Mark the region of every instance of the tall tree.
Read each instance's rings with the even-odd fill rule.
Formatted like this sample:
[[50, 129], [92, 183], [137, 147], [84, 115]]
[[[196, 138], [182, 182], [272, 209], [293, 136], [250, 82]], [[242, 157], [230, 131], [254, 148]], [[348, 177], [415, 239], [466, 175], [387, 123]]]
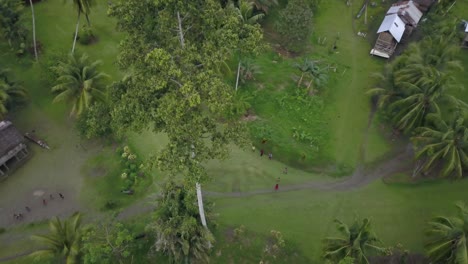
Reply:
[[[210, 231], [201, 225], [199, 212], [196, 203], [196, 196], [195, 192], [173, 182], [169, 181], [163, 187], [162, 193], [158, 199], [154, 218], [154, 222], [148, 225], [148, 229], [155, 233], [156, 241], [155, 239], [154, 250], [164, 252], [170, 256], [172, 263], [191, 263], [196, 260], [202, 263], [207, 263], [209, 258], [209, 251], [214, 240], [214, 238]], [[208, 206], [205, 211], [208, 218], [212, 218], [210, 206]]]
[[349, 226], [338, 220], [335, 220], [339, 232], [341, 236], [339, 237], [329, 237], [324, 240], [325, 245], [324, 248], [324, 258], [327, 260], [333, 261], [334, 263], [339, 262], [347, 258], [351, 258], [354, 259], [355, 263], [369, 263], [367, 256], [371, 252], [383, 254], [386, 250], [386, 249], [380, 246], [380, 242], [372, 230], [370, 220], [365, 217], [362, 221], [354, 220], [353, 224]]
[[33, 35], [33, 43], [34, 53], [36, 61], [38, 61], [37, 47], [36, 38], [35, 21], [35, 16], [33, 4], [32, 0], [29, 0], [30, 5], [31, 9], [32, 17]]
[[52, 92], [57, 93], [54, 102], [64, 101], [71, 102], [73, 106], [70, 114], [78, 116], [91, 105], [94, 100], [105, 100], [106, 96], [105, 87], [103, 80], [108, 77], [106, 74], [98, 71], [98, 67], [101, 63], [100, 61], [90, 62], [89, 57], [85, 54], [78, 58], [78, 56], [69, 54], [68, 60], [59, 62], [57, 66], [52, 67], [52, 71], [57, 75], [56, 85], [52, 88]]
[[468, 168], [468, 128], [464, 116], [458, 111], [450, 121], [446, 121], [438, 114], [432, 114], [427, 117], [430, 122], [430, 126], [422, 127], [416, 130], [417, 135], [411, 138], [415, 145], [417, 151], [416, 158], [420, 159], [424, 158], [424, 164], [423, 171], [431, 170], [439, 164], [443, 165], [441, 175], [445, 177], [452, 176], [459, 178], [463, 177], [463, 171]]
[[101, 264], [124, 263], [131, 263], [132, 253], [137, 247], [133, 234], [125, 225], [114, 220], [104, 220], [97, 224], [89, 227], [84, 233], [82, 237], [82, 243], [83, 241], [82, 249], [83, 255], [82, 259], [85, 264]]
[[455, 217], [438, 216], [434, 218], [428, 223], [426, 248], [429, 258], [435, 263], [458, 264], [468, 264], [467, 236], [468, 234], [468, 207], [462, 202], [456, 204], [458, 211], [458, 215]]
[[49, 225], [50, 233], [46, 235], [36, 235], [32, 236], [32, 239], [40, 243], [47, 248], [43, 249], [40, 249], [31, 254], [32, 256], [41, 257], [54, 257], [58, 258], [60, 262], [64, 262], [67, 264], [73, 264], [78, 263], [78, 256], [80, 252], [81, 240], [81, 216], [79, 213], [75, 213], [68, 219], [62, 222], [61, 220], [56, 217], [49, 221]]
[[276, 25], [278, 31], [282, 36], [282, 44], [289, 50], [295, 52], [301, 52], [307, 45], [312, 29], [312, 17], [313, 13], [310, 4], [307, 0], [289, 0], [285, 9], [281, 10], [279, 14], [279, 19]]
[[227, 153], [227, 144], [238, 137], [237, 133], [240, 123], [228, 120], [219, 126], [220, 121], [232, 103], [232, 90], [226, 83], [217, 69], [219, 63], [230, 59], [230, 51], [240, 48], [254, 52], [259, 48], [262, 34], [258, 26], [244, 27], [232, 8], [222, 8], [219, 2], [214, 0], [202, 1], [145, 1], [129, 0], [114, 4], [110, 12], [117, 20], [118, 28], [129, 33], [121, 47], [120, 64], [124, 69], [132, 68], [131, 74], [113, 87], [112, 95], [114, 104], [112, 115], [117, 127], [124, 129], [129, 128], [137, 130], [150, 126], [157, 132], [165, 132], [169, 137], [170, 142], [160, 154], [156, 165], [176, 176], [181, 173], [195, 182], [208, 179], [202, 161], [215, 158], [223, 158]]
[[[112, 115], [115, 128], [139, 130], [150, 127], [157, 132], [165, 132], [169, 138], [169, 143], [159, 154], [155, 162], [160, 169], [169, 172], [170, 176], [183, 175], [186, 182], [184, 186], [194, 192], [194, 186], [206, 181], [208, 177], [203, 164], [206, 160], [226, 157], [229, 142], [239, 142], [241, 122], [228, 120], [219, 124], [232, 103], [232, 90], [224, 81], [218, 69], [219, 65], [230, 58], [230, 51], [238, 49], [254, 52], [258, 49], [262, 34], [259, 27], [244, 26], [232, 8], [223, 8], [219, 2], [214, 0], [184, 1], [180, 0], [150, 1], [129, 0], [116, 3], [111, 7], [110, 14], [117, 18], [117, 27], [129, 33], [121, 47], [120, 65], [126, 69], [132, 69], [130, 75], [113, 86], [112, 95], [113, 108]], [[203, 233], [197, 233], [192, 239], [206, 239]], [[199, 210], [199, 215], [203, 224], [203, 210]], [[202, 208], [200, 196], [198, 201]]]
[[90, 20], [89, 19], [89, 15], [91, 11], [91, 7], [95, 4], [95, 0], [71, 0], [74, 7], [77, 11], [77, 19], [75, 33], [72, 49], [71, 53], [73, 54], [75, 49], [77, 37], [78, 36], [80, 17], [83, 12], [84, 13], [89, 27], [91, 26]]

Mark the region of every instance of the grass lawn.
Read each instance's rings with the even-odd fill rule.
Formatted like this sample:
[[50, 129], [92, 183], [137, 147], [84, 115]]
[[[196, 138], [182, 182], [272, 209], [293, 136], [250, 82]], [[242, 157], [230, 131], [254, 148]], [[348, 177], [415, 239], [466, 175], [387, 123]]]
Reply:
[[[351, 168], [362, 162], [370, 162], [386, 153], [391, 148], [379, 134], [374, 125], [370, 127], [367, 144], [365, 138], [370, 114], [370, 101], [365, 92], [375, 84], [370, 75], [381, 71], [385, 61], [370, 56], [369, 51], [375, 34], [368, 34], [368, 39], [360, 38], [353, 29], [353, 18], [359, 8], [355, 6], [349, 7], [342, 1], [324, 1], [314, 17], [314, 32], [311, 38], [311, 45], [300, 58], [290, 58], [278, 55], [274, 49], [259, 56], [255, 61], [262, 73], [258, 75], [254, 83], [240, 88], [240, 93], [246, 93], [253, 97], [252, 104], [258, 119], [250, 124], [257, 148], [264, 148], [267, 152], [272, 151], [278, 159], [298, 168], [309, 170], [318, 166], [337, 165]], [[298, 98], [296, 83], [292, 78], [301, 74], [293, 65], [303, 58], [311, 58], [336, 68], [336, 72], [330, 69], [328, 86], [307, 100]], [[272, 25], [278, 14], [274, 11], [266, 18], [266, 38], [276, 40]], [[294, 128], [307, 135], [312, 141], [293, 139]], [[369, 23], [375, 23], [384, 9], [379, 7], [372, 10], [373, 19], [369, 19]], [[263, 137], [269, 139], [268, 145], [262, 147], [259, 143]], [[338, 48], [336, 52], [329, 52], [335, 40]], [[360, 155], [362, 145], [367, 152], [365, 158]], [[315, 142], [318, 142], [319, 150], [315, 151]]]
[[437, 182], [420, 185], [387, 185], [378, 181], [360, 190], [345, 192], [325, 192], [313, 190], [308, 190], [240, 198], [224, 198], [216, 199], [216, 210], [220, 213], [219, 222], [227, 226], [234, 226], [245, 225], [248, 229], [264, 234], [272, 230], [281, 231], [286, 239], [297, 244], [300, 252], [316, 263], [320, 260], [321, 239], [335, 234], [333, 219], [337, 218], [349, 223], [356, 214], [362, 217], [370, 217], [374, 226], [374, 230], [385, 245], [395, 245], [399, 243], [413, 251], [423, 251], [423, 230], [427, 221], [433, 216], [441, 214], [448, 215], [455, 213], [454, 201], [466, 200], [465, 190], [468, 186], [468, 181], [454, 182]]

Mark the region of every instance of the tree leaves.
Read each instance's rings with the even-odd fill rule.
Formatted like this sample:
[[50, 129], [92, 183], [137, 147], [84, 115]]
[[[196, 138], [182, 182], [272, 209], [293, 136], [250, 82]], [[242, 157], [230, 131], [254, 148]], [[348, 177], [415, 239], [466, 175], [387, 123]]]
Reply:
[[70, 114], [79, 116], [91, 105], [94, 100], [106, 101], [106, 96], [104, 90], [105, 87], [102, 81], [109, 76], [98, 71], [97, 68], [101, 63], [99, 60], [90, 64], [88, 55], [84, 54], [79, 58], [75, 55], [70, 55], [66, 61], [60, 61], [57, 66], [53, 66], [52, 70], [55, 74], [57, 76], [56, 85], [51, 88], [52, 92], [57, 94], [53, 102], [67, 101], [72, 103], [72, 109]]
[[462, 264], [467, 264], [468, 262], [467, 246], [466, 242], [467, 226], [467, 213], [465, 203], [457, 203], [458, 213], [458, 217], [448, 217], [438, 216], [433, 218], [428, 224], [428, 228], [426, 232], [428, 239], [426, 244], [426, 248], [429, 258], [435, 263]]
[[[227, 144], [242, 134], [230, 133], [239, 127], [239, 122], [223, 119], [233, 103], [233, 89], [224, 82], [219, 67], [229, 59], [232, 50], [256, 54], [261, 38], [259, 26], [244, 24], [232, 8], [222, 8], [218, 1], [163, 1], [147, 2], [143, 5], [137, 1], [120, 1], [111, 8], [111, 15], [117, 17], [119, 29], [126, 30], [128, 36], [121, 47], [121, 67], [131, 69], [129, 76], [112, 86], [112, 114], [114, 125], [122, 130], [129, 129], [139, 130], [150, 127], [156, 132], [165, 132], [169, 137], [170, 143], [159, 155], [156, 165], [174, 175], [182, 174], [194, 180], [207, 180], [207, 175], [201, 163], [206, 160], [225, 157]], [[141, 21], [144, 16], [148, 21]]]

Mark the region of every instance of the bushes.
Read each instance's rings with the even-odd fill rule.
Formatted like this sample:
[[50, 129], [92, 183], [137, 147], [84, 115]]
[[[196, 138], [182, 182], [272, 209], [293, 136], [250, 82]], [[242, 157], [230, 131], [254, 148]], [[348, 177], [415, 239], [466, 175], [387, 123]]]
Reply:
[[280, 11], [280, 15], [279, 20], [276, 26], [277, 31], [282, 35], [283, 39], [283, 45], [289, 50], [295, 52], [299, 52], [303, 50], [307, 44], [307, 42], [312, 31], [312, 17], [313, 13], [309, 2], [305, 0], [290, 0], [287, 5], [285, 9]]
[[123, 182], [123, 191], [128, 191], [132, 189], [138, 182], [138, 178], [144, 176], [143, 165], [137, 157], [137, 155], [132, 152], [128, 146], [125, 146], [121, 152], [121, 163], [123, 164], [124, 168], [120, 176]]
[[0, 3], [0, 34], [8, 43], [11, 48], [16, 51], [17, 55], [23, 55], [25, 50], [26, 45], [25, 43], [26, 39], [27, 31], [21, 20], [21, 12], [23, 8], [22, 1], [18, 0], [2, 0]]
[[82, 29], [80, 34], [79, 35], [79, 43], [83, 45], [88, 45], [93, 43], [96, 39], [90, 26], [85, 25]]
[[108, 105], [104, 103], [100, 102], [95, 102], [85, 111], [78, 117], [76, 125], [80, 135], [88, 139], [96, 137], [103, 137], [112, 135], [111, 122], [110, 110]]

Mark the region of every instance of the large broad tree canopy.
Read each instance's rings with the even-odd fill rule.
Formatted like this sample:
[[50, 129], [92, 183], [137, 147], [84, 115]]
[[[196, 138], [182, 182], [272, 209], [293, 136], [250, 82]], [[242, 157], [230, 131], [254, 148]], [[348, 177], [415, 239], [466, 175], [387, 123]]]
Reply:
[[223, 157], [228, 143], [237, 138], [239, 123], [234, 121], [219, 122], [231, 105], [233, 89], [224, 81], [217, 67], [231, 58], [234, 52], [257, 53], [263, 36], [258, 25], [243, 24], [233, 8], [223, 8], [217, 0], [155, 0], [125, 0], [113, 5], [109, 13], [117, 19], [118, 29], [127, 33], [125, 40], [121, 43], [120, 66], [129, 71], [129, 75], [112, 87], [113, 106], [112, 115], [115, 127], [139, 130], [150, 127], [157, 132], [164, 132], [168, 135], [170, 142], [164, 151], [159, 155], [158, 163], [161, 169], [176, 173], [181, 172], [196, 180], [201, 180], [206, 174], [200, 163], [204, 160]]

